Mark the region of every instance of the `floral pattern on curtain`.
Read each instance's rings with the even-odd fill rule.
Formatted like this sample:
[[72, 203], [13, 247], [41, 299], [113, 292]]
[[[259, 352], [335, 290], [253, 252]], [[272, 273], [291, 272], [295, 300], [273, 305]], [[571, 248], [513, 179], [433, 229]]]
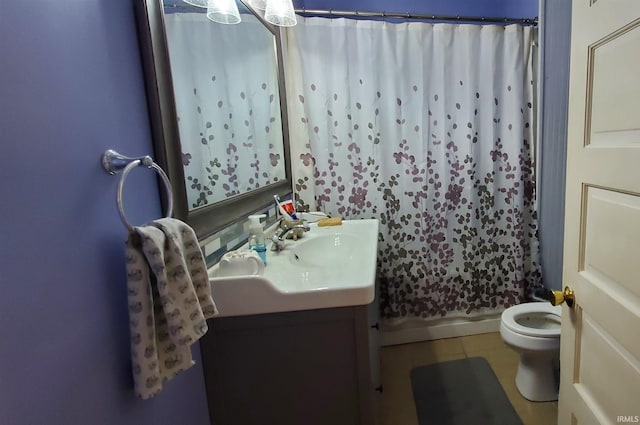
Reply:
[[288, 34], [287, 77], [295, 189], [303, 203], [321, 211], [351, 219], [376, 218], [380, 220], [378, 268], [383, 315], [388, 318], [454, 318], [496, 313], [524, 300], [540, 283], [535, 196], [532, 29], [520, 26], [493, 26], [379, 22], [342, 19], [304, 18]]
[[282, 127], [276, 59], [273, 47], [274, 37], [253, 15], [243, 15], [242, 25], [225, 25], [216, 23], [206, 18], [205, 8], [202, 13], [172, 13], [165, 15], [165, 21], [178, 119], [188, 205], [191, 210], [285, 179]]

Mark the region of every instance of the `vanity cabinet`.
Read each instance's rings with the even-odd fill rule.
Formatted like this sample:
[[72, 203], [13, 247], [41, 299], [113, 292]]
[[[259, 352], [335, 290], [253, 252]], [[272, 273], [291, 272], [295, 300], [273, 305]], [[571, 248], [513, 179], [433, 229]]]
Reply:
[[201, 346], [207, 394], [212, 425], [372, 425], [377, 423], [377, 399], [380, 393], [378, 306], [376, 301], [369, 305], [220, 318], [208, 320], [209, 330], [201, 340]]

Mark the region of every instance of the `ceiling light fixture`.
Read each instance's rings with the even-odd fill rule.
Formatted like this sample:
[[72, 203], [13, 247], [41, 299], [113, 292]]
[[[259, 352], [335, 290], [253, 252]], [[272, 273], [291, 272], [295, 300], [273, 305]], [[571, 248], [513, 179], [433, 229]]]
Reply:
[[295, 26], [297, 22], [292, 0], [266, 0], [266, 8], [264, 18], [273, 25], [286, 27]]
[[224, 24], [236, 24], [241, 22], [239, 11], [235, 0], [208, 0], [207, 9], [207, 18], [213, 21]]

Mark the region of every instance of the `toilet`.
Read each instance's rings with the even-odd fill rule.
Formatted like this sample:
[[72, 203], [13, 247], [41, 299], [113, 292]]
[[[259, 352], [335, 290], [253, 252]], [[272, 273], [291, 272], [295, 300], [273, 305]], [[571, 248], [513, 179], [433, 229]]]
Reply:
[[548, 302], [531, 302], [509, 307], [501, 314], [500, 333], [505, 343], [521, 354], [516, 377], [516, 385], [520, 393], [527, 399], [531, 401], [552, 401], [558, 399], [559, 354], [560, 344], [561, 306], [553, 306]]

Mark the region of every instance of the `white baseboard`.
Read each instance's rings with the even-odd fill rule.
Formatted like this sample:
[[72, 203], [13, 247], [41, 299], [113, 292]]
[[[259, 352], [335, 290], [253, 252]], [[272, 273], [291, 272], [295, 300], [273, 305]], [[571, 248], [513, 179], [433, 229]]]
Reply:
[[470, 335], [494, 332], [498, 332], [500, 324], [500, 315], [479, 319], [453, 319], [445, 322], [441, 321], [437, 323], [419, 322], [417, 321], [397, 326], [385, 326], [383, 321], [381, 340], [381, 346], [394, 345], [448, 338]]

